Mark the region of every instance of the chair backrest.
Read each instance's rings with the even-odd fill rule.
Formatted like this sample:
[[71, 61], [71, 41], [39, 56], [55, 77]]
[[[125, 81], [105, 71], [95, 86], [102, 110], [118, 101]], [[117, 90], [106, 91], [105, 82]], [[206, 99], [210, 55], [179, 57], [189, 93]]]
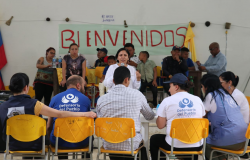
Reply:
[[134, 120], [130, 118], [97, 118], [95, 122], [95, 133], [97, 137], [101, 137], [102, 138], [106, 141], [112, 143], [120, 143], [128, 139], [129, 138], [133, 138], [135, 135], [135, 127]]
[[246, 96], [247, 100], [248, 100], [249, 106], [250, 108], [250, 97], [248, 96]]
[[54, 135], [55, 137], [59, 137], [68, 142], [73, 143], [81, 142], [82, 141], [88, 137], [93, 135], [94, 131], [94, 119], [85, 117], [69, 117], [65, 118], [57, 118], [55, 122], [54, 131]]
[[62, 73], [62, 68], [56, 68], [57, 72], [57, 75], [59, 86], [63, 78]]
[[103, 72], [105, 68], [106, 67], [96, 67], [95, 70], [95, 76], [99, 78], [102, 78]]
[[157, 67], [157, 77], [158, 77], [162, 76], [161, 71], [162, 73], [162, 67], [158, 66]]
[[175, 119], [172, 121], [170, 135], [173, 138], [177, 139], [182, 142], [184, 143], [191, 144], [199, 142], [202, 139], [207, 137], [208, 135], [209, 127], [209, 123], [208, 119], [200, 118], [182, 118], [180, 119]]
[[[29, 91], [27, 95], [28, 95], [32, 98], [36, 97], [35, 96], [35, 91], [32, 86], [29, 86]], [[5, 90], [9, 90], [8, 91], [10, 90], [9, 87], [9, 86], [5, 86]]]
[[33, 115], [23, 114], [25, 115], [20, 115], [14, 116], [10, 118], [7, 120], [6, 131], [6, 135], [10, 135], [15, 139], [22, 142], [28, 142], [33, 141], [37, 139], [42, 136], [45, 136], [46, 134], [46, 122], [43, 118]]
[[250, 139], [250, 124], [249, 124], [246, 132], [245, 137], [248, 139]]

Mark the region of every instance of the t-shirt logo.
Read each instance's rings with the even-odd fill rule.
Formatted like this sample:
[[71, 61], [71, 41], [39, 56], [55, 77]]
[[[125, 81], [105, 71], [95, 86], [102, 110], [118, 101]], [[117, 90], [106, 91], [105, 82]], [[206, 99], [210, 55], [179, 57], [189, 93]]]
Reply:
[[8, 108], [8, 110], [7, 117], [10, 118], [14, 116], [19, 115], [25, 114], [25, 111], [23, 106], [21, 107], [14, 107]]
[[179, 102], [179, 107], [181, 108], [185, 108], [187, 105], [189, 108], [193, 107], [193, 102], [190, 100], [186, 98], [183, 99], [183, 100]]
[[65, 96], [63, 96], [62, 101], [64, 103], [73, 102], [71, 103], [76, 103], [80, 100], [79, 99], [78, 97], [73, 95], [74, 94], [68, 94]]

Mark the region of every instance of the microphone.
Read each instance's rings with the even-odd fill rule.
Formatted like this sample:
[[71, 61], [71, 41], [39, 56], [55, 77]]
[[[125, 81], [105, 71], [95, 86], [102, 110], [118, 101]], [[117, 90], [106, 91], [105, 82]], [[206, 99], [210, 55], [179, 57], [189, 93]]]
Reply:
[[121, 66], [124, 66], [124, 63], [121, 63]]

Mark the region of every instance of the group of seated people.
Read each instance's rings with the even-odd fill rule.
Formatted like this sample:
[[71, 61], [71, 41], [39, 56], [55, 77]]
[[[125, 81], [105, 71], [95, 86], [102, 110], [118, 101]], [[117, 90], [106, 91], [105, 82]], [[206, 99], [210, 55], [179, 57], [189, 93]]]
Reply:
[[[108, 94], [103, 95], [97, 100], [96, 113], [90, 111], [90, 101], [84, 94], [84, 87], [86, 83], [83, 77], [85, 73], [83, 70], [81, 75], [74, 74], [70, 69], [69, 72], [73, 74], [65, 78], [67, 74], [63, 72], [64, 78], [61, 84], [66, 85], [66, 90], [53, 97], [48, 106], [36, 99], [32, 99], [27, 95], [29, 88], [29, 79], [27, 75], [23, 73], [17, 73], [12, 76], [9, 88], [13, 93], [12, 97], [0, 106], [0, 123], [2, 126], [3, 140], [6, 141], [6, 121], [17, 114], [13, 111], [18, 110], [18, 114], [28, 114], [40, 116], [44, 115], [48, 116], [47, 131], [51, 145], [55, 145], [55, 137], [53, 134], [53, 128], [56, 118], [61, 117], [86, 117], [97, 118], [101, 117], [130, 118], [134, 119], [136, 133], [134, 140], [134, 150], [141, 147], [142, 160], [147, 159], [147, 152], [140, 132], [141, 126], [140, 117], [140, 113], [148, 120], [152, 120], [157, 116], [156, 124], [159, 129], [166, 127], [166, 134], [157, 134], [152, 136], [150, 140], [150, 151], [152, 160], [157, 160], [159, 147], [170, 151], [172, 138], [169, 136], [172, 120], [180, 118], [208, 118], [211, 124], [211, 129], [207, 139], [206, 150], [206, 156], [209, 160], [212, 145], [222, 148], [236, 150], [242, 149], [245, 144], [245, 136], [249, 121], [249, 104], [243, 93], [236, 88], [240, 78], [230, 71], [219, 74], [208, 64], [214, 64], [213, 60], [221, 57], [218, 44], [213, 42], [209, 47], [212, 57], [205, 65], [197, 64], [200, 69], [206, 69], [209, 73], [204, 75], [201, 80], [202, 90], [204, 97], [203, 101], [198, 97], [186, 92], [195, 85], [187, 79], [187, 56], [184, 56], [188, 49], [174, 46], [172, 50], [172, 56], [164, 58], [163, 63], [163, 71], [167, 77], [164, 84], [168, 85], [168, 89], [170, 96], [165, 98], [160, 105], [157, 111], [156, 115], [149, 106], [146, 98], [141, 91], [145, 90], [146, 86], [152, 87], [157, 87], [156, 78], [156, 67], [155, 62], [148, 60], [150, 54], [146, 51], [140, 52], [138, 60], [131, 62], [131, 49], [122, 48], [118, 50], [115, 57], [106, 58], [105, 62], [110, 64], [103, 79], [103, 84], [109, 88]], [[32, 142], [20, 142], [10, 137], [10, 150], [41, 150], [42, 145], [40, 139]], [[188, 144], [175, 140], [174, 150], [177, 151], [201, 150], [204, 146], [202, 141], [192, 144]], [[114, 150], [131, 151], [131, 145], [129, 139], [123, 142], [114, 144], [103, 140], [103, 148], [109, 150]], [[82, 148], [88, 145], [88, 138], [82, 142], [71, 144], [59, 138], [59, 148]], [[195, 112], [187, 110], [179, 110], [187, 107], [194, 109]], [[66, 61], [63, 61], [63, 67], [68, 73]], [[60, 155], [58, 159], [66, 159], [68, 155]], [[183, 49], [183, 59], [179, 54]], [[110, 154], [110, 159], [118, 159]], [[214, 159], [226, 159], [222, 156]], [[76, 45], [72, 45], [73, 48], [78, 49]], [[96, 63], [104, 63], [104, 61], [97, 61]], [[213, 70], [217, 74], [212, 74]], [[193, 66], [189, 66], [191, 70]], [[78, 51], [73, 52], [78, 54]]]

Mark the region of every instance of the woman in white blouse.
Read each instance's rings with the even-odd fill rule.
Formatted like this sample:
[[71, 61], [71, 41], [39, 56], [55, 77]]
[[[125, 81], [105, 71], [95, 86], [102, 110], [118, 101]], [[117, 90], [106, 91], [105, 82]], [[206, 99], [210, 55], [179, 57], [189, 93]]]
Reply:
[[221, 83], [222, 87], [230, 93], [240, 107], [240, 111], [242, 114], [244, 119], [247, 124], [249, 123], [249, 104], [244, 94], [239, 90], [236, 87], [239, 81], [239, 77], [237, 76], [233, 73], [229, 71], [222, 73], [219, 78]]
[[141, 74], [137, 71], [131, 66], [127, 64], [129, 60], [129, 53], [125, 48], [121, 48], [117, 51], [116, 58], [118, 62], [119, 63], [110, 66], [106, 74], [105, 78], [103, 82], [104, 86], [110, 89], [115, 85], [113, 81], [113, 76], [115, 69], [119, 67], [120, 66], [125, 66], [130, 70], [131, 76], [130, 83], [128, 87], [135, 89], [139, 89], [141, 84]]

